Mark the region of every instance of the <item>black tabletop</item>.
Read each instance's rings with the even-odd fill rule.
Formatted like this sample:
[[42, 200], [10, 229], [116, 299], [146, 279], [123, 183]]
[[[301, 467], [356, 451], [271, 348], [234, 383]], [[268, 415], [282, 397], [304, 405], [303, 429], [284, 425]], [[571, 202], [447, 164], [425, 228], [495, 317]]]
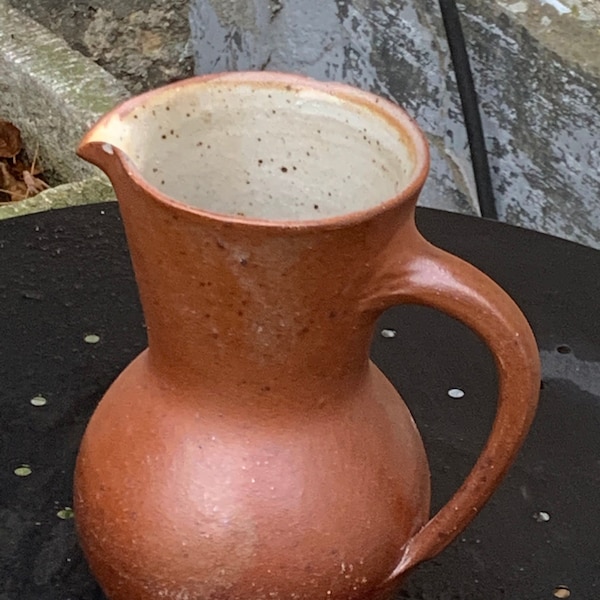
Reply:
[[[0, 600], [101, 600], [102, 594], [88, 572], [74, 534], [71, 506], [72, 471], [79, 441], [93, 409], [112, 380], [145, 345], [145, 332], [117, 206], [102, 204], [42, 213], [0, 222]], [[573, 600], [594, 600], [600, 597], [600, 324], [597, 307], [600, 294], [600, 252], [573, 243], [488, 221], [421, 208], [418, 214], [418, 226], [431, 241], [466, 259], [488, 273], [513, 296], [528, 317], [537, 336], [544, 366], [540, 408], [529, 438], [504, 484], [470, 527], [441, 556], [417, 568], [397, 597], [407, 599], [539, 600], [570, 596]], [[440, 506], [461, 483], [486, 438], [495, 408], [495, 371], [489, 352], [466, 327], [430, 309], [400, 306], [382, 315], [373, 344], [373, 357], [403, 395], [418, 422], [431, 462], [434, 509]]]

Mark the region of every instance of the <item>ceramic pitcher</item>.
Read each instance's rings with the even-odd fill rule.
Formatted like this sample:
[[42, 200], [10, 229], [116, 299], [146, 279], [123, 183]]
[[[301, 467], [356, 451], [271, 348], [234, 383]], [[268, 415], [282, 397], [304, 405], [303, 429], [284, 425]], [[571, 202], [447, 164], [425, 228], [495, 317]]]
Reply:
[[[75, 506], [77, 530], [90, 567], [110, 600], [362, 600], [386, 597], [410, 569], [445, 548], [478, 512], [507, 471], [532, 421], [539, 388], [539, 364], [535, 341], [525, 318], [507, 294], [477, 269], [429, 244], [416, 229], [413, 212], [429, 166], [427, 143], [416, 125], [399, 106], [359, 89], [282, 73], [226, 73], [187, 80], [133, 98], [103, 117], [83, 139], [78, 153], [108, 173], [118, 198], [147, 326], [149, 347], [117, 378], [95, 411], [82, 442], [76, 467]], [[431, 306], [460, 320], [480, 335], [495, 356], [499, 379], [498, 412], [487, 445], [463, 485], [437, 515], [429, 516], [430, 478], [424, 447], [409, 411], [391, 384], [368, 358], [376, 318], [388, 307], [404, 303]]]

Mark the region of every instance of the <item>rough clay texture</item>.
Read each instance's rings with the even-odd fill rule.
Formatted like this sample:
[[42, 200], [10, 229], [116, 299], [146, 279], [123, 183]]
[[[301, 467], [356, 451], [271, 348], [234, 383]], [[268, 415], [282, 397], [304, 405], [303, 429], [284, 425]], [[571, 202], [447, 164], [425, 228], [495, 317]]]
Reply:
[[127, 95], [126, 90], [110, 75], [91, 61], [69, 47], [64, 41], [18, 11], [11, 8], [5, 0], [0, 0], [0, 118], [8, 118], [21, 128], [26, 146], [33, 152], [37, 149], [41, 163], [53, 183], [81, 180], [99, 172], [75, 156], [75, 149], [79, 140], [92, 123]]
[[[599, 21], [592, 3], [584, 1], [533, 0], [503, 3], [478, 0], [467, 0], [460, 5], [480, 98], [500, 218], [600, 248], [600, 169]], [[437, 1], [431, 0], [253, 0], [243, 3], [226, 0], [193, 0], [191, 17], [193, 45], [198, 73], [234, 69], [265, 69], [295, 71], [326, 79], [343, 80], [396, 99], [414, 115], [430, 139], [432, 150], [432, 172], [421, 203], [466, 212], [476, 212], [474, 185], [461, 110]]]
[[9, 0], [11, 4], [37, 20], [53, 32], [65, 38], [73, 48], [90, 57], [124, 83], [131, 93], [136, 93], [192, 74], [192, 60], [189, 45], [188, 0], [70, 0]]

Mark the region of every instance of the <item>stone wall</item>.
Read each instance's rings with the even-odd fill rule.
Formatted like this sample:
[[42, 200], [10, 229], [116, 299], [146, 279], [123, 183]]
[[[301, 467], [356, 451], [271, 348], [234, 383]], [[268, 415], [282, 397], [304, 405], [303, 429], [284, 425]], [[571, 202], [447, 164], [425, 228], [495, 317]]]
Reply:
[[[433, 169], [422, 199], [422, 204], [477, 214], [475, 190], [461, 110], [437, 0], [69, 0], [7, 0], [65, 39], [71, 47], [90, 57], [121, 80], [132, 94], [190, 75], [194, 67], [199, 74], [231, 69], [276, 69], [306, 73], [319, 78], [345, 81], [398, 100], [414, 115], [430, 139]], [[480, 98], [500, 218], [600, 248], [600, 3], [595, 0], [462, 0], [460, 7]]]
[[[556, 0], [533, 0], [503, 4], [497, 1], [467, 0], [460, 6], [481, 103], [500, 218], [509, 222], [600, 247], [600, 43], [600, 19], [591, 3], [579, 2], [571, 10]], [[264, 69], [300, 72], [322, 79], [342, 80], [396, 99], [414, 115], [430, 139], [432, 151], [432, 172], [423, 197], [423, 204], [467, 212], [477, 212], [472, 172], [461, 111], [437, 0], [252, 0], [244, 2], [229, 0], [193, 0], [191, 18], [193, 47], [198, 74], [223, 70]]]
[[19, 9], [55, 33], [65, 38], [72, 48], [91, 58], [122, 81], [133, 94], [192, 74], [193, 67], [189, 42], [188, 0], [69, 0], [9, 0], [13, 7]]

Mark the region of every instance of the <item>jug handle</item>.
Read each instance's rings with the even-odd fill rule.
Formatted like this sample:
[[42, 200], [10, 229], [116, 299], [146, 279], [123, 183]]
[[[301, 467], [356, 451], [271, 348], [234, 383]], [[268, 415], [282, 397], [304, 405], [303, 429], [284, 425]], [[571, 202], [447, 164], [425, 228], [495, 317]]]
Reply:
[[461, 321], [473, 330], [487, 345], [495, 358], [499, 384], [497, 411], [490, 435], [482, 452], [466, 479], [450, 500], [405, 544], [400, 562], [387, 579], [388, 583], [422, 562], [436, 556], [466, 527], [493, 493], [513, 461], [526, 435], [534, 416], [540, 389], [540, 362], [536, 342], [527, 320], [512, 299], [490, 278], [468, 263], [430, 244], [418, 235], [409, 257], [403, 256], [401, 260], [395, 259], [385, 275], [385, 281], [376, 294], [380, 310], [399, 304], [415, 304], [435, 308]]

